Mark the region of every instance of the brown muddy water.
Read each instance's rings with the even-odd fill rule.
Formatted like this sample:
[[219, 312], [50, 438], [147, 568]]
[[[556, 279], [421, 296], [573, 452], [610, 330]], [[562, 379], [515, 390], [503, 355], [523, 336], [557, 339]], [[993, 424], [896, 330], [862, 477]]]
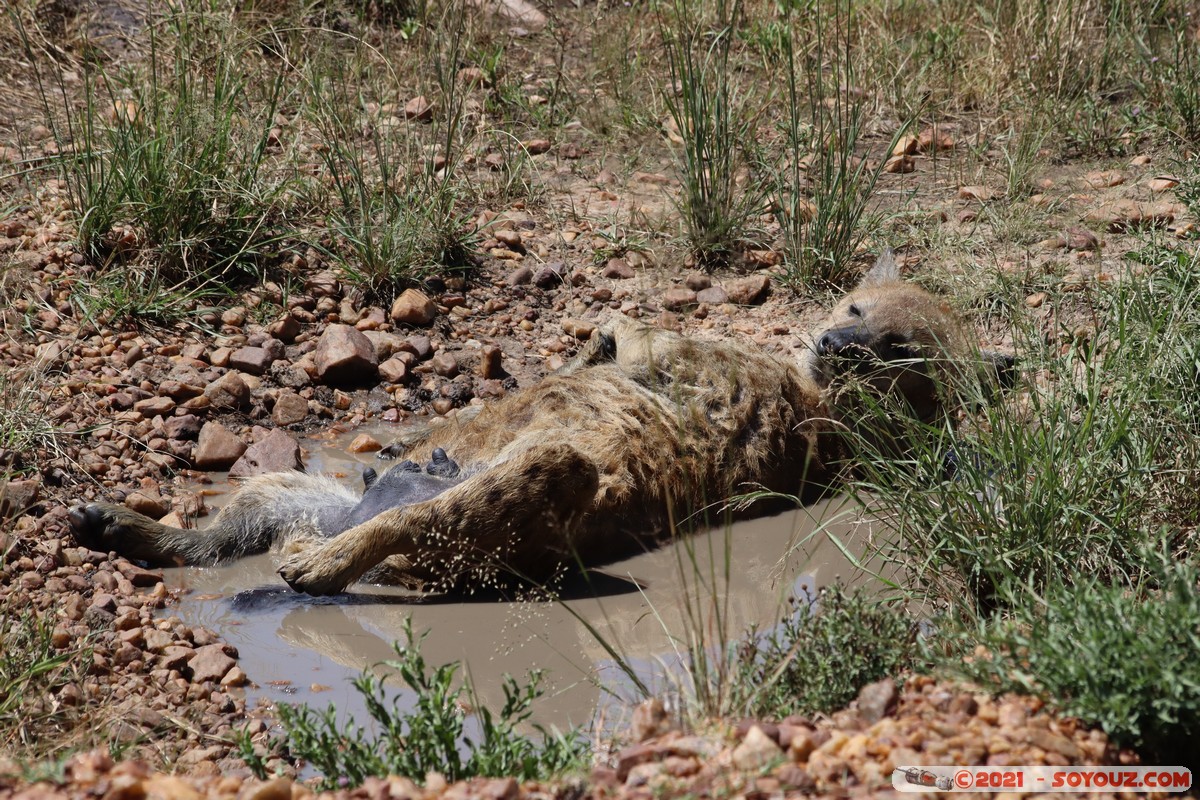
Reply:
[[[429, 631], [421, 651], [430, 665], [460, 661], [481, 702], [497, 709], [503, 701], [503, 675], [522, 677], [531, 669], [545, 670], [545, 694], [535, 706], [534, 721], [561, 729], [574, 724], [591, 731], [621, 725], [636, 691], [612, 654], [616, 653], [656, 693], [675, 697], [686, 683], [687, 642], [699, 629], [708, 643], [734, 640], [752, 627], [768, 628], [788, 614], [809, 613], [810, 599], [821, 587], [837, 582], [850, 586], [883, 587], [872, 571], [892, 580], [898, 576], [875, 554], [875, 538], [852, 503], [836, 499], [773, 517], [733, 524], [612, 564], [566, 588], [567, 599], [425, 598], [390, 588], [360, 584], [335, 598], [310, 598], [293, 592], [275, 575], [277, 556], [259, 556], [221, 567], [167, 570], [168, 583], [191, 590], [172, 611], [190, 625], [206, 625], [240, 650], [240, 665], [254, 683], [248, 699], [337, 705], [340, 720], [368, 724], [365, 706], [350, 682], [365, 669], [395, 656], [391, 643], [402, 638], [406, 618], [416, 632]], [[372, 454], [351, 454], [345, 449], [353, 435], [366, 432], [387, 443], [401, 431], [392, 425], [305, 443], [307, 471], [340, 475], [360, 486], [365, 466], [387, 467]], [[209, 497], [209, 506], [220, 507], [222, 496]]]

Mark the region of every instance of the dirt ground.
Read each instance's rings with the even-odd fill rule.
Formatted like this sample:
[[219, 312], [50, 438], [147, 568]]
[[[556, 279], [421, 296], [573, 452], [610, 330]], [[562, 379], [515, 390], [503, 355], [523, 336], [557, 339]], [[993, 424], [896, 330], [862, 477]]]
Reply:
[[[145, 269], [140, 260], [100, 265], [79, 244], [70, 188], [55, 166], [65, 144], [43, 115], [44, 79], [79, 92], [83, 63], [71, 31], [79, 4], [61, 3], [65, 29], [41, 19], [29, 52], [9, 19], [0, 60], [9, 111], [0, 113], [0, 290], [4, 298], [0, 385], [5, 417], [0, 462], [8, 477], [0, 501], [0, 613], [42, 618], [55, 652], [91, 647], [90, 662], [26, 709], [12, 753], [67, 759], [60, 773], [40, 776], [0, 751], [0, 797], [304, 797], [311, 791], [290, 778], [257, 782], [231, 750], [235, 729], [262, 740], [274, 720], [269, 708], [246, 709], [242, 688], [256, 679], [237, 667], [237, 652], [203, 628], [179, 623], [160, 575], [114, 555], [79, 548], [69, 533], [66, 510], [81, 500], [119, 501], [151, 516], [187, 522], [205, 514], [204, 488], [214, 470], [275, 470], [297, 465], [300, 436], [332, 428], [351, 431], [366, 421], [451, 423], [460, 410], [529, 386], [557, 368], [608, 318], [621, 313], [705, 339], [744, 338], [783, 356], [797, 355], [828, 294], [795, 292], [786, 280], [778, 228], [725, 266], [700, 270], [678, 231], [683, 178], [668, 123], [613, 136], [589, 114], [586, 96], [564, 119], [514, 133], [527, 152], [513, 190], [473, 198], [467, 214], [477, 230], [469, 270], [411, 282], [395, 300], [362, 291], [333, 252], [295, 240], [280, 244], [261, 280], [240, 282], [220, 298], [180, 296], [178, 315], [154, 306], [122, 305], [105, 272]], [[906, 173], [882, 175], [879, 191], [887, 221], [863, 244], [862, 266], [880, 246], [896, 247], [907, 275], [942, 292], [975, 326], [984, 347], [1011, 348], [1013, 333], [987, 313], [988, 293], [999, 281], [1018, 286], [1045, 338], [1070, 348], [1093, 327], [1080, 288], [1121, 278], [1125, 255], [1150, 235], [1182, 238], [1195, 230], [1186, 206], [1175, 197], [1177, 153], [1153, 141], [1135, 142], [1122, 154], [1039, 161], [1028, 195], [1012, 197], [979, 125], [965, 114], [919, 124], [927, 145], [913, 144]], [[904, 686], [870, 686], [851, 708], [823, 719], [720, 723], [700, 732], [666, 732], [640, 711], [630, 735], [581, 780], [546, 787], [499, 779], [452, 784], [431, 775], [422, 788], [402, 779], [372, 781], [336, 796], [536, 798], [876, 794], [899, 764], [1127, 764], [1139, 758], [1028, 698], [996, 697], [920, 677]], [[516, 84], [526, 99], [591, 79], [580, 61], [622, 25], [621, 10], [555, 9], [557, 31], [513, 38], [505, 56], [524, 70]], [[363, 333], [368, 347], [338, 356], [368, 378], [348, 385], [316, 351], [338, 325]], [[277, 135], [320, 167], [314, 131], [283, 113]], [[489, 183], [502, 173], [496, 147], [470, 154], [464, 170]], [[97, 14], [137, 42], [139, 26], [100, 3]], [[886, 157], [886, 134], [870, 143], [876, 158]], [[373, 450], [389, 442], [364, 439], [354, 447]], [[144, 58], [121, 49], [107, 58]]]

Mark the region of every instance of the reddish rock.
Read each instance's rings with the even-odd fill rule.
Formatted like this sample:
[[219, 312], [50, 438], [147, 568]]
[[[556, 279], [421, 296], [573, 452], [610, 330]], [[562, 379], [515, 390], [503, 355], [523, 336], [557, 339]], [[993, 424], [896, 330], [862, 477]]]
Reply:
[[364, 384], [376, 379], [378, 362], [372, 343], [363, 333], [348, 325], [337, 324], [328, 326], [318, 343], [313, 357], [319, 379], [327, 385]]
[[431, 364], [436, 374], [444, 377], [453, 378], [459, 373], [459, 367], [457, 361], [451, 353], [440, 352], [433, 357]]
[[381, 363], [378, 369], [381, 379], [389, 383], [395, 384], [404, 382], [408, 376], [408, 365], [403, 359], [397, 358], [392, 358]]
[[430, 298], [423, 293], [415, 289], [407, 289], [394, 301], [391, 310], [391, 319], [398, 324], [416, 326], [426, 326], [432, 323], [437, 315], [437, 307]]
[[482, 346], [478, 370], [480, 377], [486, 380], [503, 378], [507, 376], [502, 364], [502, 349], [496, 345], [491, 344]]
[[271, 352], [262, 347], [243, 347], [236, 350], [231, 354], [229, 363], [232, 368], [248, 374], [259, 376], [265, 374], [275, 358]]
[[176, 406], [176, 402], [169, 397], [157, 396], [135, 402], [132, 409], [148, 416], [165, 415], [171, 413]]
[[245, 477], [269, 473], [303, 469], [299, 444], [284, 430], [276, 428], [260, 441], [250, 446], [231, 468], [229, 473], [231, 477]]
[[770, 288], [769, 276], [760, 274], [750, 276], [730, 282], [726, 288], [726, 293], [730, 302], [740, 305], [748, 305], [760, 303], [766, 298]]
[[218, 422], [210, 421], [205, 424], [200, 432], [194, 462], [197, 469], [206, 470], [220, 470], [229, 468], [247, 451], [247, 445]]
[[308, 416], [308, 401], [292, 391], [281, 391], [276, 398], [272, 411], [272, 421], [278, 426], [285, 426], [300, 423]]
[[601, 273], [603, 277], [611, 279], [627, 279], [635, 277], [636, 274], [633, 268], [623, 259], [618, 258], [614, 258], [609, 260]]
[[696, 298], [697, 302], [712, 305], [719, 305], [728, 301], [728, 297], [726, 291], [720, 287], [711, 287], [697, 292]]
[[579, 340], [589, 340], [596, 328], [594, 324], [586, 321], [567, 317], [563, 319], [562, 324], [563, 331], [567, 334]]
[[203, 423], [199, 417], [191, 414], [168, 418], [164, 423], [164, 432], [168, 438], [175, 440], [194, 440], [199, 436]]
[[376, 452], [382, 449], [382, 444], [376, 439], [368, 434], [359, 434], [350, 444], [346, 450], [353, 453]]
[[197, 649], [194, 654], [187, 662], [188, 669], [191, 673], [191, 680], [196, 683], [207, 681], [220, 682], [231, 669], [236, 665], [236, 661], [225, 653], [225, 645], [219, 644], [212, 644]]
[[250, 407], [251, 393], [249, 388], [238, 372], [230, 371], [215, 381], [209, 384], [204, 390], [204, 394], [213, 408], [241, 410]]
[[130, 509], [153, 519], [158, 519], [164, 516], [169, 510], [169, 506], [157, 492], [149, 489], [134, 491], [125, 498], [125, 505]]
[[427, 122], [432, 120], [434, 108], [432, 104], [422, 95], [413, 98], [404, 105], [404, 115], [406, 119], [422, 122]]
[[685, 287], [671, 287], [664, 292], [662, 296], [662, 304], [664, 308], [674, 311], [679, 311], [693, 305], [697, 302], [697, 293]]

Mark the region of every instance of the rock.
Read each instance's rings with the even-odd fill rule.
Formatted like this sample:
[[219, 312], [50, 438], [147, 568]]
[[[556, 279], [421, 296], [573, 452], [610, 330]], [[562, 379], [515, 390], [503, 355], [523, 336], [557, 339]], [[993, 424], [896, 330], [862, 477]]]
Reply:
[[548, 289], [556, 288], [564, 283], [568, 271], [566, 265], [562, 262], [552, 262], [541, 268], [534, 276], [533, 281], [539, 288]]
[[552, 144], [548, 139], [538, 138], [523, 142], [522, 145], [529, 155], [538, 155], [546, 153], [551, 149]]
[[500, 347], [492, 344], [482, 346], [480, 353], [480, 360], [478, 370], [479, 376], [486, 380], [500, 379], [508, 376], [502, 365], [502, 351]]
[[537, 33], [547, 26], [547, 17], [535, 6], [525, 0], [470, 0], [470, 4], [501, 20], [511, 26], [510, 32]]
[[1167, 204], [1143, 204], [1127, 199], [1122, 199], [1093, 210], [1087, 214], [1086, 219], [1089, 223], [1101, 226], [1110, 233], [1117, 233], [1148, 228], [1163, 227], [1174, 219], [1174, 209]]
[[157, 492], [147, 489], [131, 492], [125, 499], [125, 505], [132, 510], [153, 519], [158, 519], [164, 516], [169, 510], [169, 506]]
[[1077, 226], [1068, 228], [1065, 240], [1066, 247], [1072, 250], [1091, 251], [1099, 250], [1100, 242], [1096, 234], [1085, 228]]
[[712, 285], [711, 277], [703, 273], [690, 273], [685, 278], [684, 282], [688, 289], [698, 292], [710, 288]]
[[249, 374], [259, 376], [264, 375], [275, 358], [267, 349], [260, 347], [241, 347], [231, 353], [229, 363], [230, 367]]
[[1173, 177], [1167, 176], [1159, 176], [1150, 180], [1147, 185], [1151, 192], [1160, 193], [1172, 190], [1179, 184], [1179, 180]]
[[782, 749], [757, 725], [750, 729], [743, 741], [732, 752], [732, 762], [736, 768], [748, 771], [758, 771], [775, 761], [783, 758], [784, 754]]
[[230, 477], [242, 477], [294, 470], [303, 470], [303, 465], [299, 444], [284, 430], [276, 428], [260, 441], [250, 446], [230, 469], [229, 473]]
[[562, 320], [562, 326], [563, 330], [566, 334], [582, 341], [590, 339], [597, 327], [593, 324], [583, 320], [567, 317]]
[[696, 296], [697, 302], [712, 305], [719, 305], [727, 302], [728, 298], [726, 291], [720, 287], [712, 287], [698, 291]]
[[437, 307], [429, 297], [419, 290], [410, 288], [404, 291], [392, 304], [390, 315], [393, 321], [397, 324], [423, 327], [431, 324], [437, 317]]
[[143, 588], [152, 587], [162, 582], [163, 576], [160, 571], [146, 569], [126, 561], [118, 561], [118, 567], [121, 573], [134, 587]]
[[272, 421], [279, 427], [300, 423], [308, 416], [308, 401], [291, 390], [283, 390], [277, 396], [272, 411]]
[[533, 279], [533, 272], [531, 268], [523, 265], [517, 268], [508, 274], [505, 279], [506, 284], [510, 286], [529, 285]]
[[895, 683], [890, 677], [862, 687], [858, 696], [857, 708], [859, 716], [865, 721], [872, 724], [887, 716], [895, 709], [899, 698]]
[[0, 490], [0, 519], [16, 517], [26, 512], [38, 502], [41, 485], [39, 480], [16, 480], [5, 482]]
[[285, 343], [292, 343], [302, 330], [299, 321], [289, 313], [282, 316], [267, 327], [267, 332], [273, 337]]
[[494, 237], [507, 248], [513, 251], [520, 253], [525, 252], [525, 246], [521, 235], [518, 231], [510, 229], [504, 229], [495, 231]]
[[216, 643], [196, 648], [195, 653], [187, 662], [188, 668], [191, 672], [191, 680], [196, 683], [207, 681], [218, 682], [236, 665], [236, 661], [228, 655], [224, 644]]
[[763, 269], [777, 266], [782, 263], [783, 255], [779, 251], [763, 249], [750, 249], [745, 252], [744, 259], [747, 266], [753, 269]]
[[740, 305], [749, 305], [762, 302], [769, 292], [770, 282], [768, 275], [759, 275], [750, 276], [730, 282], [725, 289], [730, 302]]
[[618, 781], [624, 782], [634, 767], [654, 761], [665, 755], [659, 748], [652, 744], [641, 743], [627, 747], [617, 753], [617, 777]]
[[224, 409], [242, 410], [249, 407], [251, 398], [250, 389], [238, 372], [230, 371], [205, 387], [204, 394], [213, 408]]
[[786, 764], [775, 771], [774, 775], [780, 782], [785, 790], [807, 794], [815, 793], [816, 782], [806, 770], [794, 764]]
[[319, 379], [327, 385], [366, 384], [376, 379], [378, 363], [372, 343], [363, 333], [348, 325], [337, 324], [328, 326], [318, 342], [314, 354], [314, 361]]
[[432, 342], [428, 336], [420, 335], [408, 337], [402, 345], [405, 350], [412, 353], [421, 361], [427, 360], [432, 356], [433, 352]]
[[413, 120], [420, 122], [427, 122], [432, 120], [434, 109], [432, 104], [422, 95], [413, 98], [406, 103], [404, 107], [404, 115], [406, 119]]
[[347, 448], [348, 451], [353, 453], [376, 452], [382, 449], [383, 445], [376, 439], [368, 434], [360, 434], [351, 442]]
[[222, 687], [239, 687], [248, 684], [248, 677], [244, 671], [238, 666], [233, 666], [221, 680]]
[[697, 301], [697, 296], [695, 292], [685, 287], [670, 287], [663, 293], [661, 302], [663, 307], [669, 310], [675, 311], [679, 311], [694, 305]]
[[641, 703], [634, 709], [631, 727], [631, 735], [634, 742], [640, 743], [665, 733], [668, 727], [668, 717], [664, 704], [657, 698], [649, 698]]
[[1025, 302], [1026, 306], [1032, 309], [1040, 308], [1045, 303], [1048, 298], [1048, 294], [1045, 292], [1037, 292], [1026, 297]]
[[220, 470], [229, 468], [247, 451], [247, 445], [223, 426], [215, 421], [208, 421], [201, 430], [194, 460], [195, 468], [203, 470]]
[[169, 397], [157, 396], [135, 402], [133, 406], [134, 410], [151, 417], [159, 415], [165, 415], [170, 413], [176, 408], [176, 402]]
[[635, 277], [635, 271], [624, 259], [616, 258], [611, 258], [602, 271], [602, 277], [613, 279], [627, 279]]
[[388, 383], [395, 384], [404, 382], [408, 376], [408, 364], [403, 360], [399, 358], [390, 358], [379, 365], [378, 371], [381, 379]]
[[883, 171], [892, 174], [908, 174], [915, 171], [915, 160], [908, 154], [892, 155], [884, 164]]
[[203, 423], [200, 418], [192, 414], [186, 414], [181, 416], [171, 417], [164, 421], [164, 432], [169, 439], [176, 440], [194, 440], [199, 436]]
[[433, 358], [431, 363], [435, 373], [443, 377], [452, 378], [458, 374], [459, 368], [457, 361], [453, 355], [449, 353], [439, 351]]
[[938, 126], [934, 125], [924, 129], [918, 134], [916, 145], [918, 151], [924, 153], [930, 153], [954, 148], [955, 142], [952, 136]]
[[958, 199], [973, 200], [980, 202], [986, 202], [992, 200], [997, 194], [996, 190], [986, 186], [980, 185], [969, 185], [958, 188]]
[[1098, 189], [1114, 187], [1123, 184], [1126, 180], [1124, 174], [1116, 170], [1108, 170], [1104, 171], [1093, 171], [1086, 174], [1083, 178], [1083, 183], [1090, 188]]

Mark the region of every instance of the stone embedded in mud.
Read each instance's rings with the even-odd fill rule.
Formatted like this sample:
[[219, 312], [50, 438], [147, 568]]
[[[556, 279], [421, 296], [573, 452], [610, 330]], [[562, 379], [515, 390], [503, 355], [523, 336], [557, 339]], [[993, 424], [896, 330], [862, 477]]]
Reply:
[[635, 277], [635, 271], [624, 259], [616, 258], [612, 258], [607, 263], [601, 274], [603, 277], [611, 279], [627, 279]]
[[382, 444], [375, 438], [368, 434], [359, 434], [350, 444], [347, 448], [348, 451], [353, 453], [376, 452], [382, 449]]
[[567, 266], [562, 262], [552, 262], [538, 270], [533, 279], [534, 284], [540, 288], [545, 289], [551, 289], [560, 286], [565, 282], [568, 271]]
[[284, 390], [277, 395], [272, 411], [272, 420], [276, 425], [281, 426], [296, 424], [303, 421], [307, 417], [308, 411], [308, 401], [294, 392]]
[[515, 269], [508, 274], [505, 279], [506, 284], [510, 286], [527, 285], [533, 281], [533, 272], [531, 268], [523, 265]]
[[704, 303], [710, 305], [719, 305], [728, 302], [728, 296], [725, 290], [718, 286], [714, 286], [698, 291], [696, 297], [698, 303]]
[[391, 319], [397, 324], [417, 326], [426, 326], [432, 323], [437, 316], [437, 307], [430, 298], [418, 290], [410, 288], [406, 290], [393, 302], [390, 312]]
[[327, 385], [363, 384], [376, 380], [378, 361], [372, 343], [363, 333], [348, 325], [329, 325], [317, 344], [314, 359], [318, 377]]
[[230, 468], [247, 450], [247, 445], [218, 422], [208, 421], [201, 429], [194, 462], [197, 469], [206, 470], [218, 470]]
[[299, 444], [286, 432], [278, 428], [271, 431], [265, 438], [246, 449], [244, 453], [230, 469], [230, 477], [246, 477], [268, 473], [303, 469]]
[[251, 391], [240, 374], [235, 371], [230, 371], [208, 385], [204, 390], [204, 395], [209, 401], [212, 407], [219, 409], [244, 409], [250, 407]]

